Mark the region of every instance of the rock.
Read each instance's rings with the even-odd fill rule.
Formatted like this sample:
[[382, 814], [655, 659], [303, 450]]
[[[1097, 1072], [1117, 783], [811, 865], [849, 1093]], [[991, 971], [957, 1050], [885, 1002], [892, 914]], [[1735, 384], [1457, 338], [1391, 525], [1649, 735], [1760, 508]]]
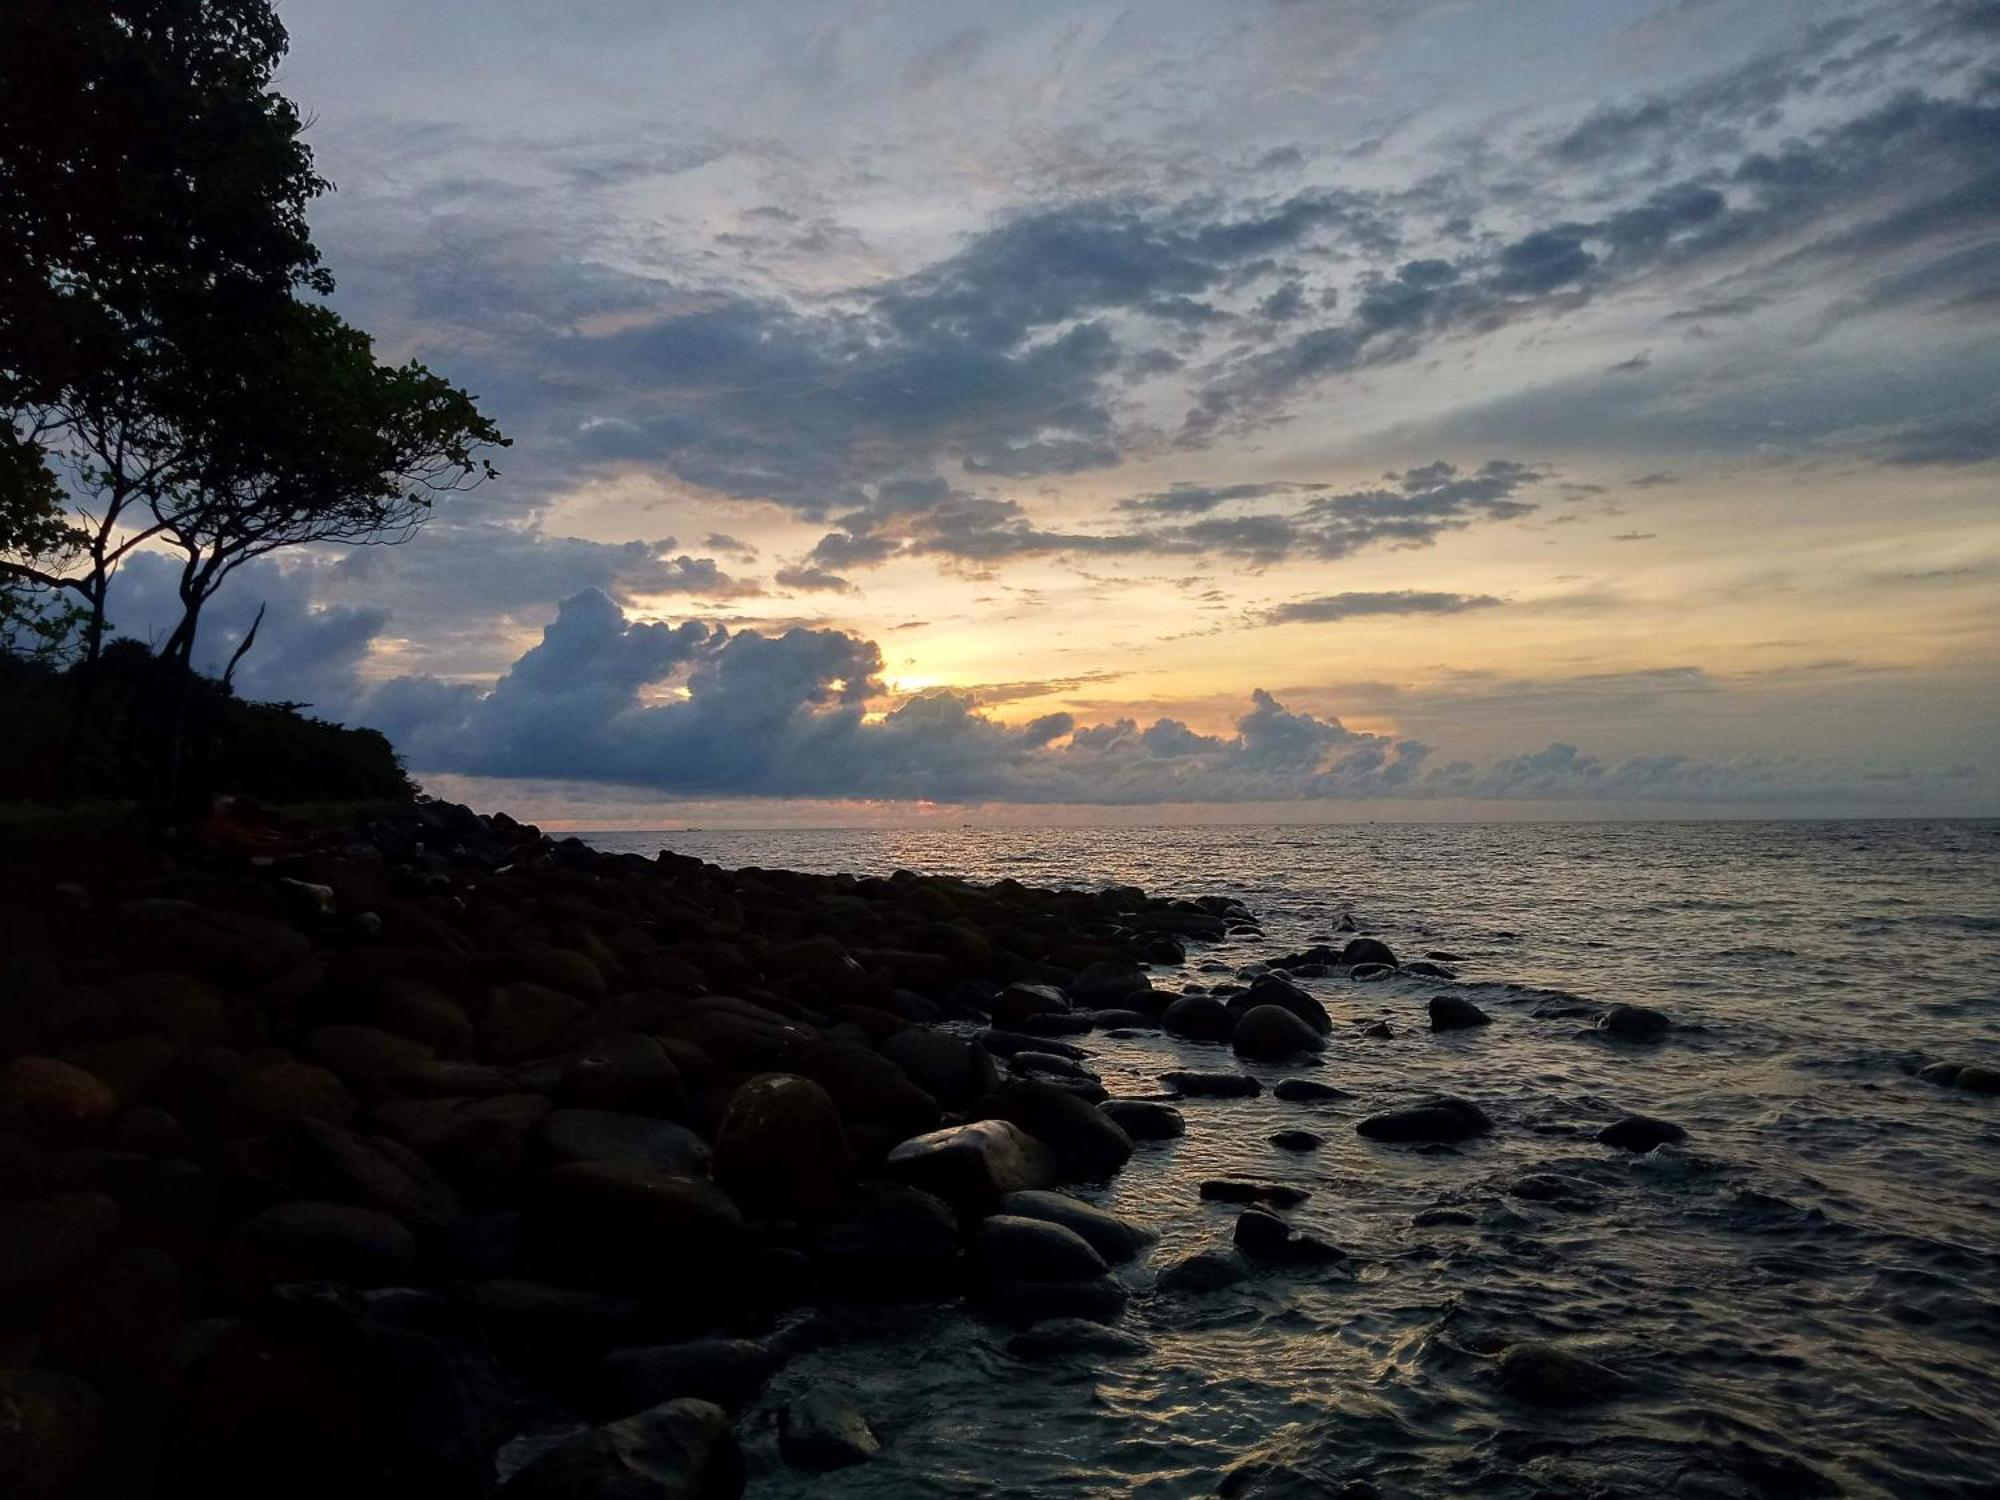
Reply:
[[1440, 995], [1430, 998], [1428, 1009], [1432, 1031], [1443, 1031], [1475, 1028], [1491, 1024], [1492, 1018], [1473, 1002], [1457, 995]]
[[1012, 1122], [1050, 1148], [1063, 1180], [1096, 1179], [1112, 1175], [1132, 1156], [1132, 1139], [1109, 1117], [1075, 1095], [1040, 1080], [1014, 1080], [996, 1091], [986, 1104], [989, 1115]]
[[1272, 1214], [1250, 1208], [1238, 1215], [1233, 1234], [1234, 1243], [1247, 1255], [1255, 1259], [1288, 1264], [1321, 1264], [1346, 1258], [1344, 1251], [1316, 1237], [1300, 1232]]
[[1008, 1352], [1022, 1359], [1049, 1359], [1072, 1355], [1131, 1356], [1146, 1353], [1150, 1346], [1137, 1335], [1082, 1318], [1057, 1317], [1038, 1321], [1009, 1339]]
[[225, 1249], [233, 1283], [248, 1292], [282, 1283], [325, 1280], [358, 1287], [398, 1285], [407, 1278], [415, 1257], [415, 1242], [408, 1228], [389, 1215], [343, 1203], [304, 1201], [268, 1208], [237, 1225]]
[[1284, 1079], [1272, 1087], [1273, 1098], [1286, 1102], [1297, 1103], [1313, 1103], [1340, 1100], [1350, 1097], [1348, 1091], [1312, 1079]]
[[551, 1110], [546, 1096], [516, 1093], [479, 1098], [432, 1098], [399, 1100], [376, 1106], [372, 1116], [382, 1129], [455, 1178], [487, 1187], [508, 1180], [524, 1167], [527, 1135]]
[[459, 1216], [457, 1195], [421, 1158], [394, 1139], [364, 1135], [323, 1121], [309, 1120], [299, 1124], [300, 1150], [297, 1168], [300, 1184], [314, 1195], [387, 1214], [412, 1229], [440, 1231]]
[[1653, 1041], [1664, 1035], [1672, 1026], [1670, 1019], [1661, 1012], [1643, 1007], [1620, 1004], [1614, 1006], [1601, 1017], [1596, 1028], [1603, 1033], [1626, 1041]]
[[1022, 1032], [1037, 1038], [1046, 1038], [1085, 1035], [1093, 1029], [1093, 1023], [1089, 1015], [1067, 1012], [1025, 1017], [1018, 1025]]
[[1401, 966], [1403, 972], [1410, 975], [1449, 980], [1458, 978], [1456, 972], [1442, 964], [1427, 960], [1405, 961]]
[[1223, 1289], [1246, 1280], [1252, 1273], [1251, 1264], [1241, 1251], [1231, 1246], [1217, 1246], [1194, 1252], [1164, 1267], [1157, 1278], [1156, 1286], [1163, 1292], [1200, 1294]]
[[342, 1024], [320, 1027], [306, 1038], [306, 1051], [314, 1061], [349, 1082], [373, 1085], [391, 1084], [402, 1075], [418, 1069], [433, 1060], [433, 1050], [425, 1044], [373, 1026]]
[[1225, 1003], [1209, 995], [1184, 995], [1169, 1005], [1161, 1018], [1161, 1026], [1171, 1035], [1192, 1041], [1217, 1042], [1228, 1040], [1236, 1028], [1237, 1018]]
[[229, 1103], [250, 1128], [274, 1129], [312, 1118], [343, 1125], [356, 1114], [356, 1102], [337, 1076], [323, 1068], [296, 1061], [281, 1061], [250, 1068], [229, 1089]]
[[732, 1267], [746, 1240], [741, 1214], [734, 1202], [712, 1184], [622, 1162], [580, 1162], [552, 1168], [534, 1180], [524, 1203], [522, 1232], [540, 1260], [586, 1285], [603, 1284], [621, 1288], [656, 1285], [663, 1267], [674, 1267], [677, 1276], [694, 1282]]
[[1008, 1193], [999, 1202], [1000, 1213], [1059, 1224], [1084, 1239], [1106, 1262], [1125, 1262], [1158, 1238], [1154, 1232], [1073, 1197], [1051, 1191], [1025, 1190]]
[[1320, 1033], [1289, 1010], [1277, 1005], [1256, 1005], [1242, 1014], [1231, 1039], [1233, 1048], [1240, 1056], [1263, 1061], [1280, 1061], [1300, 1053], [1319, 1052], [1325, 1045]]
[[693, 1177], [709, 1176], [712, 1154], [708, 1143], [686, 1127], [650, 1116], [597, 1109], [569, 1108], [554, 1110], [543, 1118], [535, 1133], [536, 1146], [554, 1165], [572, 1162], [623, 1162]]
[[1005, 1029], [1019, 1029], [1023, 1021], [1035, 1016], [1069, 1013], [1071, 1003], [1060, 990], [1051, 985], [1028, 983], [1015, 983], [1002, 990], [994, 999], [990, 1013], [993, 1025]]
[[1350, 979], [1360, 982], [1373, 982], [1385, 980], [1398, 976], [1401, 972], [1398, 966], [1381, 963], [1365, 963], [1356, 966], [1348, 971]]
[[1010, 1065], [1016, 1072], [1033, 1076], [1100, 1082], [1099, 1077], [1075, 1060], [1053, 1054], [1022, 1050], [1010, 1058]]
[[561, 1051], [589, 1009], [583, 1000], [534, 983], [507, 984], [492, 992], [477, 1019], [477, 1040], [483, 1058], [502, 1063], [518, 1062]]
[[1267, 1138], [1269, 1143], [1281, 1149], [1303, 1152], [1316, 1149], [1325, 1143], [1325, 1137], [1310, 1131], [1295, 1129], [1277, 1131]]
[[0, 1491], [13, 1500], [58, 1500], [80, 1493], [85, 1476], [99, 1450], [100, 1406], [92, 1387], [72, 1376], [39, 1370], [0, 1368]]
[[1082, 1060], [1090, 1055], [1081, 1047], [1054, 1039], [1032, 1036], [998, 1029], [984, 1032], [978, 1040], [993, 1056], [1010, 1057], [1022, 1051], [1037, 1051]]
[[63, 1192], [50, 1197], [3, 1205], [5, 1231], [0, 1233], [0, 1303], [10, 1303], [17, 1298], [43, 1295], [79, 1271], [104, 1249], [119, 1228], [121, 1215], [117, 1201], [101, 1192]]
[[1185, 1120], [1180, 1112], [1168, 1104], [1154, 1101], [1112, 1098], [1097, 1106], [1135, 1141], [1160, 1141], [1182, 1137], [1185, 1132]]
[[1357, 1124], [1357, 1133], [1373, 1140], [1396, 1143], [1419, 1142], [1458, 1142], [1489, 1131], [1493, 1122], [1478, 1106], [1466, 1100], [1441, 1096], [1424, 1104], [1370, 1115]]
[[1974, 1064], [1964, 1066], [1959, 1070], [1955, 1082], [1958, 1088], [1972, 1092], [1989, 1095], [2000, 1094], [2000, 1069]]
[[1378, 1019], [1359, 1028], [1358, 1035], [1372, 1039], [1393, 1039], [1396, 1034], [1387, 1021]]
[[1466, 1227], [1478, 1223], [1477, 1215], [1468, 1210], [1447, 1206], [1437, 1206], [1417, 1212], [1411, 1219], [1412, 1227]]
[[108, 1141], [111, 1149], [158, 1157], [185, 1157], [194, 1147], [194, 1138], [174, 1115], [165, 1110], [150, 1106], [137, 1106], [123, 1112], [114, 1123]]
[[751, 1211], [795, 1218], [812, 1216], [831, 1207], [845, 1183], [850, 1166], [848, 1145], [833, 1098], [817, 1082], [792, 1074], [765, 1074], [747, 1081], [734, 1092], [715, 1134], [715, 1172], [718, 1182]]
[[1674, 1123], [1641, 1115], [1630, 1115], [1604, 1127], [1596, 1135], [1597, 1141], [1623, 1150], [1643, 1153], [1663, 1144], [1685, 1140], [1687, 1131]]
[[1161, 1029], [1160, 1020], [1143, 1012], [1127, 1009], [1107, 1009], [1091, 1012], [1088, 1017], [1091, 1027], [1101, 1031], [1155, 1031]]
[[1332, 1031], [1332, 1019], [1321, 1002], [1285, 977], [1274, 973], [1266, 973], [1256, 977], [1242, 994], [1231, 997], [1230, 1008], [1241, 1014], [1260, 1006], [1274, 1005], [1289, 1012], [1323, 1037]]
[[1919, 1079], [1946, 1087], [1955, 1086], [1964, 1065], [1947, 1061], [1938, 1061], [1925, 1066], [1916, 1075]]
[[1500, 1355], [1495, 1374], [1502, 1389], [1517, 1400], [1544, 1407], [1574, 1407], [1612, 1400], [1630, 1390], [1630, 1382], [1607, 1366], [1553, 1344], [1537, 1342], [1513, 1344]]
[[926, 1026], [909, 1026], [889, 1037], [881, 1046], [882, 1053], [904, 1071], [910, 1080], [948, 1109], [966, 1109], [998, 1085], [998, 1073], [990, 1053], [981, 1044]]
[[1074, 1317], [1097, 1322], [1112, 1322], [1122, 1315], [1129, 1294], [1124, 1286], [1108, 1274], [1092, 1278], [1060, 1280], [991, 1279], [982, 1284], [978, 1295], [983, 1310], [1003, 1321], [1023, 1325], [1060, 1317]]
[[1310, 1191], [1290, 1185], [1254, 1182], [1238, 1179], [1207, 1179], [1200, 1184], [1199, 1195], [1203, 1200], [1239, 1203], [1265, 1203], [1284, 1208], [1294, 1207], [1310, 1198]]
[[82, 1278], [49, 1316], [43, 1342], [57, 1366], [107, 1384], [126, 1379], [149, 1381], [165, 1376], [188, 1306], [182, 1275], [171, 1256], [159, 1249], [139, 1248], [116, 1252]]
[[228, 1045], [233, 1038], [222, 996], [204, 981], [184, 974], [134, 973], [119, 979], [112, 987], [114, 997], [125, 1012], [132, 1030], [188, 1045]]
[[497, 1492], [505, 1500], [730, 1500], [744, 1491], [743, 1460], [731, 1434], [729, 1416], [720, 1406], [684, 1397], [584, 1433], [548, 1451], [512, 1476]]
[[962, 1254], [957, 1218], [937, 1196], [897, 1183], [864, 1183], [851, 1189], [818, 1231], [811, 1245], [816, 1262], [830, 1280], [843, 1287], [896, 1296], [925, 1296], [951, 1283]]
[[576, 1048], [563, 1063], [557, 1090], [559, 1101], [568, 1106], [645, 1115], [684, 1115], [688, 1106], [687, 1092], [679, 1070], [656, 1038], [624, 1031], [598, 1037]]
[[866, 1046], [855, 1043], [825, 1040], [799, 1053], [790, 1071], [819, 1082], [831, 1097], [845, 1122], [874, 1124], [902, 1134], [933, 1129], [940, 1119], [938, 1101], [911, 1082], [893, 1062]]
[[656, 1346], [620, 1349], [606, 1356], [598, 1367], [594, 1397], [597, 1408], [607, 1415], [622, 1415], [675, 1399], [691, 1397], [716, 1404], [734, 1413], [753, 1401], [777, 1366], [776, 1356], [761, 1343], [739, 1338], [709, 1337]]
[[1074, 1281], [1102, 1275], [1108, 1270], [1104, 1258], [1077, 1232], [1051, 1220], [998, 1213], [982, 1220], [974, 1237], [974, 1256], [983, 1273], [991, 1280], [1042, 1281]]
[[72, 1064], [50, 1057], [20, 1056], [0, 1070], [0, 1123], [40, 1140], [61, 1144], [85, 1136], [105, 1126], [119, 1107], [116, 1092], [96, 1075]]
[[1188, 1097], [1245, 1098], [1259, 1095], [1262, 1087], [1258, 1080], [1246, 1074], [1176, 1070], [1160, 1075], [1167, 1086]]
[[1131, 1002], [1132, 997], [1152, 988], [1150, 980], [1137, 964], [1119, 960], [1098, 960], [1087, 965], [1075, 975], [1068, 986], [1070, 994], [1076, 1003], [1090, 1009], [1107, 1008]]
[[1388, 945], [1376, 939], [1365, 937], [1358, 937], [1349, 941], [1341, 951], [1335, 962], [1350, 969], [1378, 965], [1393, 969], [1398, 966], [1398, 960]]
[[889, 1154], [884, 1167], [889, 1175], [952, 1202], [975, 1206], [989, 1203], [1008, 1193], [1045, 1187], [1059, 1176], [1055, 1157], [1043, 1143], [1006, 1119], [987, 1119], [937, 1131], [900, 1143]]
[[824, 1472], [867, 1461], [880, 1451], [881, 1444], [863, 1417], [850, 1406], [826, 1391], [814, 1390], [786, 1405], [780, 1417], [779, 1453], [789, 1465], [811, 1472]]

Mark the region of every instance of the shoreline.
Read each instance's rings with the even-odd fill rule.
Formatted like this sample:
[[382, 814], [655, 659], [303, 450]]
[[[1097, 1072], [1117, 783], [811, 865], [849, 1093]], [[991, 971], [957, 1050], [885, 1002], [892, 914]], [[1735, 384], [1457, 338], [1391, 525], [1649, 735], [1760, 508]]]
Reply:
[[[31, 1415], [9, 1463], [33, 1495], [202, 1492], [267, 1472], [303, 1443], [325, 1470], [305, 1492], [419, 1478], [438, 1495], [493, 1493], [504, 1448], [509, 1497], [572, 1494], [675, 1457], [636, 1494], [734, 1494], [743, 1468], [728, 1422], [793, 1344], [825, 1336], [811, 1310], [848, 1301], [964, 1299], [1047, 1355], [1109, 1341], [1128, 1292], [1112, 1270], [1152, 1237], [1055, 1190], [1112, 1176], [1142, 1142], [1180, 1134], [1174, 1096], [1227, 1091], [1228, 1075], [1184, 1075], [1146, 1099], [1109, 1100], [1074, 1039], [1098, 1028], [1224, 1040], [1263, 1060], [1314, 1061], [1330, 1023], [1318, 1003], [1277, 976], [1181, 994], [1151, 984], [1209, 941], [1261, 933], [1241, 903], [922, 876], [820, 876], [601, 852], [499, 816], [430, 802], [341, 831], [222, 823], [175, 850], [120, 834], [9, 862], [0, 902], [18, 969], [4, 1013], [0, 1182], [15, 1226], [0, 1254], [0, 1306], [20, 1357], [0, 1369], [8, 1398]], [[808, 1470], [865, 1459], [877, 1443], [860, 1413], [819, 1403], [785, 1413], [785, 1461]], [[1339, 1253], [1287, 1233], [1249, 1185], [1230, 1184], [1267, 1259]], [[1353, 950], [1379, 964], [1388, 950], [1357, 936]], [[1234, 1251], [1187, 1271], [1213, 1280]]]

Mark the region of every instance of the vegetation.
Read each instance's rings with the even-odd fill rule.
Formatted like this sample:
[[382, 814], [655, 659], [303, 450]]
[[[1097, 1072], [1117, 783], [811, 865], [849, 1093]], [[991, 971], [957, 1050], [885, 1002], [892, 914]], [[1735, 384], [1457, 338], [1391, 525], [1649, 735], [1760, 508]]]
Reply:
[[[383, 365], [368, 338], [316, 299], [333, 288], [307, 230], [307, 205], [330, 185], [317, 175], [296, 108], [270, 87], [287, 40], [268, 0], [22, 0], [9, 14], [9, 47], [0, 63], [0, 648], [45, 668], [74, 655], [78, 671], [52, 698], [68, 710], [66, 790], [101, 794], [92, 766], [149, 764], [162, 774], [161, 795], [184, 791], [181, 768], [243, 774], [201, 738], [225, 722], [250, 735], [252, 709], [194, 676], [191, 664], [203, 607], [239, 565], [278, 549], [315, 543], [376, 544], [405, 541], [425, 522], [437, 493], [474, 486], [494, 472], [479, 452], [506, 441], [469, 395], [419, 364]], [[120, 563], [141, 547], [179, 554], [181, 619], [159, 649], [167, 670], [143, 690], [130, 660], [105, 674], [108, 589]], [[143, 756], [102, 750], [150, 727], [163, 742]], [[153, 714], [114, 728], [114, 721], [136, 692]], [[32, 670], [9, 672], [14, 690], [56, 681]], [[293, 726], [271, 748], [303, 745], [311, 736]]]

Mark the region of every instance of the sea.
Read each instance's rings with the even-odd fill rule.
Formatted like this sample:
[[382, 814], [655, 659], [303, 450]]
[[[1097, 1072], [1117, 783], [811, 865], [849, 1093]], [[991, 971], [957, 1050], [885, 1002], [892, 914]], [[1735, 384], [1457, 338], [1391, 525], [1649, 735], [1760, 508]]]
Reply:
[[[1146, 1340], [1146, 1354], [1027, 1363], [1007, 1353], [1008, 1332], [952, 1305], [882, 1310], [848, 1321], [841, 1340], [791, 1361], [744, 1423], [754, 1496], [1723, 1496], [2000, 1496], [2000, 1100], [1919, 1079], [1934, 1060], [2000, 1065], [2000, 820], [767, 830], [586, 834], [598, 848], [689, 854], [721, 864], [884, 875], [899, 868], [1054, 886], [1140, 885], [1156, 894], [1239, 897], [1263, 933], [1191, 949], [1187, 967], [1156, 970], [1155, 985], [1211, 984], [1354, 925], [1408, 956], [1445, 952], [1458, 979], [1305, 980], [1335, 1017], [1334, 1042], [1313, 1075], [1350, 1095], [1325, 1104], [1190, 1099], [1184, 1140], [1143, 1146], [1119, 1177], [1082, 1195], [1159, 1231], [1159, 1245], [1120, 1273], [1134, 1292], [1123, 1325]], [[1287, 1217], [1348, 1252], [1333, 1267], [1278, 1271], [1202, 1296], [1154, 1289], [1158, 1267], [1229, 1236], [1236, 1208], [1198, 1199], [1199, 1181], [1224, 1174], [1297, 1185], [1312, 1195]], [[846, 1393], [884, 1441], [874, 1461], [818, 1478], [789, 1472], [775, 1455], [775, 1412], [789, 1397], [816, 1386]], [[1495, 1350], [1541, 1340], [1587, 1355], [1624, 1378], [1602, 1403], [1557, 1411], [1519, 1404], [1495, 1382]], [[1497, 1122], [1492, 1133], [1455, 1149], [1375, 1145], [1354, 1132], [1357, 1118], [1436, 1092], [1472, 1098]], [[1225, 1049], [1158, 1037], [1081, 1037], [1112, 1094], [1153, 1094], [1166, 1069], [1237, 1067]], [[1595, 1142], [1600, 1126], [1633, 1111], [1682, 1124], [1688, 1140], [1636, 1157]], [[1664, 1010], [1676, 1029], [1653, 1046], [1604, 1040], [1590, 1021], [1618, 1001]], [[1445, 991], [1469, 997], [1494, 1018], [1484, 1029], [1433, 1034], [1425, 1002]], [[1325, 1146], [1301, 1155], [1268, 1144], [1275, 1130], [1320, 1132]], [[1538, 1173], [1572, 1179], [1557, 1201], [1516, 1190]], [[1300, 1069], [1245, 1065], [1269, 1083]]]

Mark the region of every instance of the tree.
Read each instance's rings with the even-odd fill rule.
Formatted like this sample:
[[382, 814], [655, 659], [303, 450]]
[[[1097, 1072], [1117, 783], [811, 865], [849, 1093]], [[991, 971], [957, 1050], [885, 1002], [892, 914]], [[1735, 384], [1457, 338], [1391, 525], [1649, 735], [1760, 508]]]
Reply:
[[[0, 427], [0, 567], [12, 562], [40, 573], [59, 574], [76, 552], [80, 538], [67, 521], [61, 489], [39, 446], [25, 439], [10, 423]], [[84, 613], [56, 588], [0, 570], [0, 651], [35, 661], [54, 661], [63, 654]]]
[[159, 501], [173, 476], [201, 457], [175, 411], [213, 380], [218, 325], [251, 323], [260, 307], [332, 286], [306, 228], [306, 206], [327, 184], [315, 173], [295, 106], [268, 87], [288, 40], [268, 0], [11, 0], [0, 61], [0, 403], [13, 449], [33, 449], [46, 459], [20, 471], [60, 469], [71, 500], [69, 546], [58, 553], [0, 550], [0, 573], [21, 588], [71, 592], [86, 611], [84, 654], [94, 661], [101, 647], [108, 580], [124, 557], [160, 533]]

